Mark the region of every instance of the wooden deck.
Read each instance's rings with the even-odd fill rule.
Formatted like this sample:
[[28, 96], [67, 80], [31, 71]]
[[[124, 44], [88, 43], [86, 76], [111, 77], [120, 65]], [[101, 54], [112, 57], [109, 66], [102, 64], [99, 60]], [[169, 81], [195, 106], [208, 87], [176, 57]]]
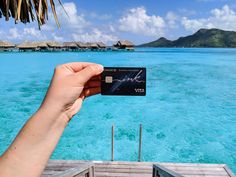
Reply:
[[[63, 176], [68, 176], [66, 175], [58, 175], [65, 171], [74, 168], [74, 170], [80, 168], [85, 173], [87, 169], [83, 166], [86, 164], [93, 164], [93, 175], [96, 177], [152, 177], [153, 164], [158, 164], [164, 166], [164, 167], [173, 171], [185, 177], [235, 177], [234, 175], [225, 164], [202, 164], [180, 163], [169, 163], [147, 162], [121, 162], [99, 161], [81, 161], [65, 160], [67, 161], [59, 160], [51, 160], [48, 164], [42, 176], [42, 177], [46, 177], [54, 175]], [[76, 176], [78, 175], [73, 175]]]

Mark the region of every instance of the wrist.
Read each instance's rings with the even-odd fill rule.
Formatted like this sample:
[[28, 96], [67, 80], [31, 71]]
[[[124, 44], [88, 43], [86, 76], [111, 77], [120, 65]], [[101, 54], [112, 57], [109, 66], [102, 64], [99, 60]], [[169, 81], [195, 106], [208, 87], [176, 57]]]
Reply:
[[36, 115], [40, 115], [38, 116], [43, 117], [50, 121], [54, 123], [58, 123], [59, 125], [66, 126], [70, 120], [70, 119], [64, 110], [62, 109], [57, 108], [56, 105], [52, 106], [46, 105], [47, 104], [42, 104], [38, 110], [37, 109]]

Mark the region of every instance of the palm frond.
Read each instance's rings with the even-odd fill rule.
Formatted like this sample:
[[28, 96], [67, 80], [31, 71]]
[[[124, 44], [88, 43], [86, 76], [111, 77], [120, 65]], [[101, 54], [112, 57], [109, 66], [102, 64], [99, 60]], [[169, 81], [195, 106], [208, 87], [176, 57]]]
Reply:
[[[34, 21], [37, 20], [39, 28], [44, 24], [45, 24], [48, 19], [48, 0], [0, 0], [0, 18], [4, 17], [7, 22], [10, 18], [14, 18], [16, 23], [20, 22], [25, 23], [29, 23]], [[54, 16], [54, 18], [58, 27], [60, 27], [60, 23], [59, 23], [56, 11], [54, 0], [50, 0], [51, 9]], [[65, 10], [61, 1], [62, 0], [58, 0], [59, 4], [61, 5], [65, 12], [67, 14]]]

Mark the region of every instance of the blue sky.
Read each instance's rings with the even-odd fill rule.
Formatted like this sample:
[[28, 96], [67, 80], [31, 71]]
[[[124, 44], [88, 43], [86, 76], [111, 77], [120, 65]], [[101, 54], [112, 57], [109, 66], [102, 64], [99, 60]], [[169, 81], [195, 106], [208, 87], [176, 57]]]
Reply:
[[47, 40], [68, 41], [102, 41], [110, 45], [118, 39], [127, 39], [132, 41], [137, 44], [158, 39], [160, 37], [165, 37], [169, 39], [176, 39], [181, 36], [185, 36], [191, 34], [201, 28], [218, 28], [226, 30], [232, 30], [236, 31], [236, 0], [118, 0], [114, 1], [110, 0], [63, 0], [64, 6], [69, 15], [69, 19], [64, 13], [61, 7], [57, 5], [57, 10], [60, 22], [62, 26], [59, 30], [56, 26], [51, 13], [49, 15], [49, 20], [47, 24], [43, 26], [42, 31], [38, 30], [37, 23], [27, 24], [19, 24], [15, 25], [13, 20], [6, 22], [0, 18], [0, 40], [9, 40], [15, 42], [19, 42], [29, 40], [39, 40], [43, 41]]

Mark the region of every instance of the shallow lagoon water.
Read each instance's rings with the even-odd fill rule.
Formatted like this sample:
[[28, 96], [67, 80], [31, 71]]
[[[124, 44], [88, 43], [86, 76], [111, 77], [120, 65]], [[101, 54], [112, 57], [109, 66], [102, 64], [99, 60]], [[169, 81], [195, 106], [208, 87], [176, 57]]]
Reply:
[[143, 123], [143, 161], [178, 162], [226, 163], [236, 172], [236, 49], [164, 49], [140, 48], [133, 52], [71, 52], [49, 53], [0, 53], [0, 155], [6, 149], [30, 115], [36, 111], [43, 98], [50, 81], [55, 66], [62, 63], [74, 61], [84, 61], [97, 62], [107, 66], [147, 66], [147, 97], [115, 97], [97, 95], [86, 100], [80, 113], [74, 117], [65, 131], [51, 159], [59, 159], [110, 160], [111, 132], [111, 126], [115, 123], [115, 160], [122, 160], [137, 161], [138, 151], [138, 138], [139, 124]]

